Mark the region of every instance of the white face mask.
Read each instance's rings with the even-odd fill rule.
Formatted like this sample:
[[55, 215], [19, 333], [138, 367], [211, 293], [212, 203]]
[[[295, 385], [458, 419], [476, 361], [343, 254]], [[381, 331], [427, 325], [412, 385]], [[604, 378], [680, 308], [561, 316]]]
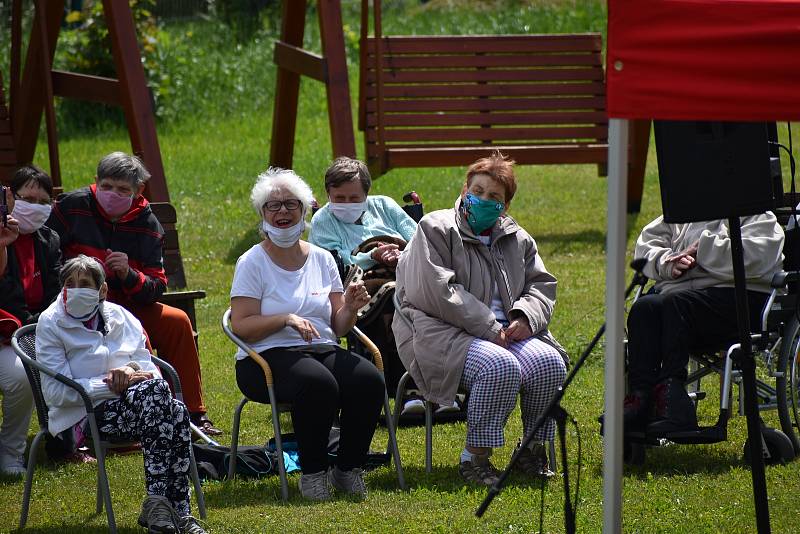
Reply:
[[99, 290], [90, 288], [65, 288], [63, 297], [66, 313], [77, 320], [86, 321], [92, 318], [97, 312], [100, 305]]
[[21, 234], [30, 234], [36, 231], [43, 226], [49, 217], [52, 209], [50, 205], [44, 205], [31, 203], [23, 200], [16, 200], [12, 212], [12, 216], [19, 222], [19, 230]]
[[362, 202], [346, 203], [336, 203], [329, 201], [329, 209], [336, 218], [345, 223], [355, 223], [367, 209], [367, 202], [366, 200]]
[[305, 229], [305, 222], [302, 218], [298, 223], [290, 227], [284, 228], [275, 227], [264, 221], [262, 221], [262, 229], [264, 232], [274, 244], [282, 248], [288, 248], [294, 245], [299, 239]]

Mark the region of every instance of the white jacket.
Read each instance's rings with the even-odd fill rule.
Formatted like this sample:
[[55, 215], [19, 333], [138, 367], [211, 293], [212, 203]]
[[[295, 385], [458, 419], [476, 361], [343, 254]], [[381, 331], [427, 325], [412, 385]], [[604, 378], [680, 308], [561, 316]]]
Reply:
[[[731, 253], [731, 245], [727, 220], [718, 220], [678, 224], [667, 224], [661, 215], [645, 227], [637, 240], [634, 257], [648, 260], [643, 272], [649, 278], [656, 281], [655, 288], [662, 293], [688, 289], [700, 289], [710, 287], [734, 287], [734, 280]], [[782, 268], [784, 233], [774, 214], [768, 213], [740, 218], [747, 290], [769, 292], [772, 275]], [[669, 256], [681, 252], [697, 241], [697, 265], [678, 278], [672, 278]]]
[[[156, 376], [160, 375], [145, 345], [145, 338], [141, 324], [132, 314], [119, 305], [104, 301], [100, 308], [105, 324], [105, 333], [89, 329], [80, 321], [69, 316], [64, 309], [63, 293], [40, 315], [36, 330], [36, 344], [37, 360], [50, 369], [76, 381], [87, 391], [95, 406], [106, 400], [118, 397], [103, 380], [110, 369], [120, 367], [132, 361], [138, 362], [143, 371], [154, 371]], [[73, 389], [41, 373], [43, 394], [48, 407], [50, 433], [54, 435], [73, 426], [86, 416], [85, 406], [79, 394]]]

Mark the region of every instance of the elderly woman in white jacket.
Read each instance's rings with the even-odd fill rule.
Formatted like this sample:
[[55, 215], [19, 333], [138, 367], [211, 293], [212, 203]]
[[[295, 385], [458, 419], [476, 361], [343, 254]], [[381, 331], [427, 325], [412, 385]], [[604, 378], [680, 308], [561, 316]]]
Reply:
[[[151, 360], [142, 326], [136, 318], [122, 307], [104, 300], [108, 290], [102, 266], [92, 258], [80, 255], [66, 262], [60, 273], [62, 293], [40, 316], [36, 330], [37, 359], [44, 365], [81, 385], [92, 399], [101, 436], [113, 440], [140, 441], [143, 449], [147, 493], [138, 522], [152, 532], [184, 532], [198, 534], [205, 532], [190, 514], [188, 474], [190, 458], [190, 437], [189, 418], [186, 406], [172, 397], [169, 387]], [[70, 430], [79, 444], [86, 428], [86, 413], [83, 401], [76, 391], [47, 376], [42, 374], [43, 393], [49, 409], [49, 430], [53, 435]]]

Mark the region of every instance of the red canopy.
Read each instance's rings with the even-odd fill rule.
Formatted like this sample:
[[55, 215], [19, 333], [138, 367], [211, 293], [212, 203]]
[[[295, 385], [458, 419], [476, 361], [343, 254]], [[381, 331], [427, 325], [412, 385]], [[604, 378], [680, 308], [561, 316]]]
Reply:
[[800, 120], [800, 0], [608, 0], [607, 107], [609, 116], [616, 118], [643, 118], [697, 120]]

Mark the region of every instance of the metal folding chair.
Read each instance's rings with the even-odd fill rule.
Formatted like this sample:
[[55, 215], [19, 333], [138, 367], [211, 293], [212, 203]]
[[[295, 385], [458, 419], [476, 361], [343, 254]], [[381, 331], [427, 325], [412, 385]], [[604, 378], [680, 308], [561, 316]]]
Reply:
[[[48, 432], [48, 408], [45, 402], [41, 387], [41, 372], [78, 392], [83, 400], [91, 433], [93, 451], [97, 460], [98, 476], [96, 494], [96, 513], [101, 513], [105, 505], [110, 533], [117, 532], [105, 462], [106, 453], [109, 449], [129, 447], [131, 443], [113, 442], [101, 439], [95, 416], [93, 403], [84, 388], [73, 380], [51, 370], [37, 361], [35, 345], [36, 325], [32, 324], [21, 327], [12, 335], [11, 344], [23, 364], [30, 383], [34, 398], [39, 425], [39, 429], [29, 448], [28, 461], [19, 527], [23, 529], [27, 521], [37, 450], [42, 439]], [[200, 516], [203, 520], [206, 516], [204, 497], [194, 457], [190, 446], [190, 473], [193, 483]], [[152, 355], [153, 361], [173, 386], [176, 398], [182, 401], [182, 392], [178, 376], [172, 365]]]
[[[267, 386], [273, 429], [275, 436], [275, 444], [278, 457], [278, 468], [281, 481], [281, 492], [283, 501], [288, 501], [288, 481], [283, 460], [283, 448], [281, 436], [279, 413], [291, 411], [291, 405], [284, 403], [279, 404], [276, 399], [274, 389], [274, 380], [270, 366], [262, 357], [245, 342], [233, 333], [230, 324], [230, 308], [224, 312], [221, 323], [222, 329], [229, 338], [263, 369]], [[387, 453], [391, 453], [394, 461], [400, 488], [406, 490], [403, 470], [397, 442], [394, 422], [389, 404], [388, 393], [384, 393], [384, 411], [389, 437], [387, 448]], [[250, 399], [243, 397], [235, 410], [232, 430], [231, 445], [231, 459], [229, 466], [228, 478], [233, 479], [235, 475], [241, 412]], [[383, 374], [383, 364], [380, 352], [371, 340], [354, 326], [353, 331], [359, 339], [370, 351], [373, 357], [373, 362], [379, 371]]]

